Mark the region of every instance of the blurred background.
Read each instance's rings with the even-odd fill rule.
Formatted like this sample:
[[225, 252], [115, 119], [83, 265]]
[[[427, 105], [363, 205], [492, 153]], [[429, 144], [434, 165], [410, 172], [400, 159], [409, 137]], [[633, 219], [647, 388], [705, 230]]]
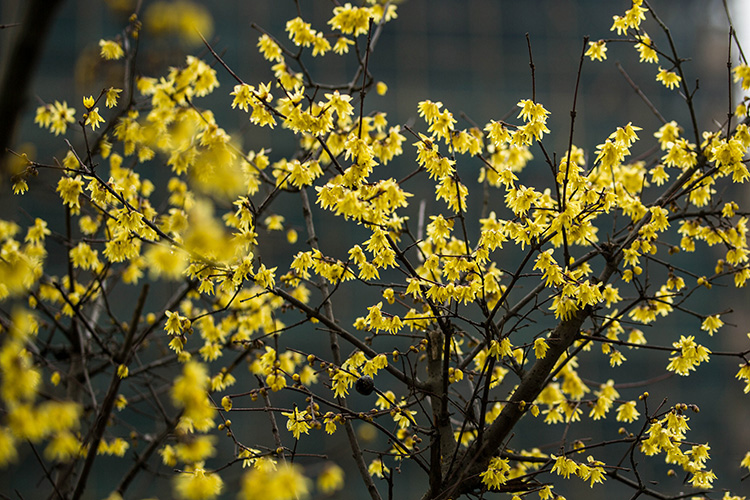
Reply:
[[[624, 0], [406, 0], [399, 3], [397, 20], [387, 24], [369, 61], [372, 74], [390, 87], [385, 97], [369, 94], [364, 107], [385, 111], [391, 125], [413, 123], [419, 132], [427, 130], [416, 114], [419, 100], [441, 101], [459, 121], [458, 128], [517, 115], [516, 102], [532, 96], [527, 35], [534, 55], [536, 99], [552, 112], [548, 125], [552, 132], [545, 140], [546, 149], [559, 157], [567, 150], [573, 92], [585, 35], [593, 41], [616, 37], [610, 30], [613, 15], [623, 13], [631, 4]], [[122, 82], [121, 65], [100, 60], [98, 39], [115, 37], [125, 26], [137, 2], [128, 0], [63, 0], [51, 14], [49, 32], [39, 32], [42, 52], [24, 89], [17, 89], [22, 106], [9, 147], [45, 163], [65, 155], [66, 144], [33, 124], [34, 110], [43, 102], [64, 101], [81, 111], [81, 96], [98, 95], [101, 88]], [[285, 22], [298, 14], [293, 0], [142, 1], [140, 14], [144, 24], [136, 71], [146, 76], [163, 76], [168, 66], [182, 65], [188, 53], [212, 60], [192, 27], [197, 27], [239, 76], [251, 84], [273, 80], [272, 72], [255, 48], [260, 33], [250, 25], [254, 23], [283, 41]], [[578, 101], [574, 143], [590, 154], [616, 127], [631, 122], [640, 127], [644, 146], [634, 145], [634, 157], [650, 146], [653, 133], [661, 124], [614, 65], [617, 61], [666, 119], [689, 124], [686, 104], [655, 80], [656, 66], [638, 65], [638, 55], [630, 44], [609, 42], [606, 62], [584, 62]], [[716, 486], [750, 494], [748, 482], [740, 483], [739, 460], [750, 447], [750, 406], [740, 383], [724, 385], [736, 372], [736, 361], [711, 363], [717, 379], [672, 377], [649, 389], [655, 402], [676, 391], [681, 401], [700, 404], [702, 412], [691, 419], [695, 430], [689, 438], [712, 445], [712, 468], [719, 476]], [[722, 0], [652, 0], [652, 7], [670, 28], [679, 54], [689, 60], [686, 66], [691, 90], [699, 83], [695, 97], [700, 128], [711, 129], [726, 118], [728, 107], [728, 24]], [[220, 88], [200, 102], [201, 107], [214, 109], [219, 123], [229, 132], [241, 135], [245, 149], [272, 148], [271, 160], [293, 154], [295, 143], [291, 135], [250, 126], [246, 115], [230, 108], [233, 80], [219, 67]], [[748, 292], [727, 288], [720, 299], [736, 310], [718, 336], [704, 341], [713, 350], [737, 350], [747, 345]], [[617, 377], [618, 382], [638, 381], [664, 372], [666, 357], [653, 355], [613, 372], [606, 366], [585, 375], [598, 383]], [[327, 57], [308, 61], [314, 74], [326, 82], [348, 81], [356, 68], [353, 57]], [[324, 0], [299, 0], [302, 17], [324, 31], [334, 2]], [[15, 218], [18, 211], [51, 210], [11, 196], [8, 183], [3, 181], [0, 202], [4, 218]], [[727, 1], [739, 36], [747, 36], [750, 25], [747, 0]], [[0, 25], [21, 22], [27, 0], [0, 1]], [[9, 53], [21, 26], [9, 26], [0, 31], [0, 60], [6, 72]], [[403, 157], [387, 166], [390, 176], [401, 178], [414, 168], [409, 136]], [[350, 324], [366, 304], [361, 297], [343, 298], [341, 323]], [[345, 252], [347, 247], [336, 248], [336, 226], [321, 226], [321, 236], [331, 254]], [[698, 335], [696, 324], [677, 317], [659, 326]], [[51, 208], [57, 205], [52, 178], [32, 180], [31, 191], [48, 190]], [[528, 166], [523, 181], [530, 183], [549, 172], [538, 158]], [[666, 39], [650, 19], [645, 27], [659, 47], [666, 47]], [[408, 188], [429, 205], [435, 203], [430, 186]], [[582, 436], [613, 431], [610, 425], [592, 425], [579, 429]], [[463, 175], [474, 190], [480, 165], [467, 165]], [[325, 443], [328, 454], [348, 457], [344, 443]], [[67, 136], [72, 143], [83, 139], [74, 126]], [[107, 494], [106, 477], [99, 477], [100, 486], [95, 495]], [[559, 438], [559, 429], [545, 429], [551, 442]], [[647, 462], [662, 474], [661, 458]], [[133, 492], [137, 495], [149, 495], [148, 484]], [[168, 178], [168, 172], [153, 171], [155, 178]], [[351, 489], [334, 498], [353, 498]], [[518, 431], [539, 432], [537, 427], [521, 427]], [[12, 479], [0, 472], [3, 485]], [[372, 403], [362, 400], [363, 409]], [[519, 448], [524, 436], [517, 436]]]

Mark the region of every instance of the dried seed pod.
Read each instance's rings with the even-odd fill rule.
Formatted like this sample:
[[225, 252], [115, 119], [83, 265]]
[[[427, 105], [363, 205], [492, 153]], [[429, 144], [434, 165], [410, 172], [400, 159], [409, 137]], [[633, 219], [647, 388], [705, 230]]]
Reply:
[[375, 386], [372, 377], [368, 376], [362, 376], [356, 381], [355, 386], [355, 390], [359, 393], [363, 395], [367, 395], [371, 394], [374, 390]]

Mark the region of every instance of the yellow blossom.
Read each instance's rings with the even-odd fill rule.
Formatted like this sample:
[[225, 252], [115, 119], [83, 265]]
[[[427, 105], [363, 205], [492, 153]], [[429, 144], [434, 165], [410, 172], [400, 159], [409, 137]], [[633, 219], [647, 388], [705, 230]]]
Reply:
[[384, 465], [381, 459], [375, 459], [368, 465], [368, 471], [370, 475], [375, 476], [381, 478], [386, 474], [390, 474], [390, 469]]
[[106, 91], [105, 98], [105, 103], [106, 107], [111, 108], [117, 106], [117, 102], [119, 98], [119, 95], [122, 91], [122, 89], [111, 87]]
[[325, 494], [329, 494], [342, 489], [344, 485], [344, 470], [336, 464], [330, 463], [323, 470], [318, 477], [317, 482], [318, 489]]
[[606, 53], [607, 49], [606, 44], [603, 40], [600, 40], [596, 42], [589, 42], [589, 47], [585, 53], [586, 56], [590, 57], [592, 61], [596, 60], [601, 61], [605, 60], [607, 58]]
[[124, 51], [120, 43], [116, 41], [100, 39], [99, 44], [101, 49], [100, 54], [102, 58], [109, 60], [118, 60], [124, 56]]
[[340, 31], [344, 34], [352, 34], [356, 36], [367, 33], [370, 19], [373, 14], [371, 8], [367, 7], [362, 7], [352, 6], [352, 4], [347, 2], [342, 6], [336, 6], [333, 10], [333, 16], [328, 22], [331, 27]]
[[556, 472], [557, 474], [567, 478], [572, 474], [575, 474], [578, 470], [578, 464], [564, 456], [557, 457], [554, 455], [550, 455], [551, 459], [555, 459], [555, 464], [552, 469], [552, 472]]
[[719, 314], [706, 317], [701, 326], [701, 330], [707, 331], [712, 336], [717, 330], [723, 326], [724, 322], [720, 318]]
[[259, 37], [257, 45], [261, 53], [266, 60], [276, 62], [282, 62], [283, 59], [281, 47], [267, 34], [264, 34]]
[[671, 90], [672, 89], [680, 86], [681, 77], [675, 73], [670, 71], [665, 70], [659, 67], [659, 72], [656, 77], [656, 80], [660, 82]]
[[638, 42], [635, 46], [640, 56], [640, 62], [658, 63], [658, 56], [651, 39], [644, 31], [642, 34], [637, 36]]
[[282, 412], [282, 414], [288, 418], [286, 426], [288, 430], [292, 433], [295, 439], [298, 439], [302, 433], [307, 434], [311, 427], [307, 420], [307, 411], [299, 412], [296, 407], [292, 412]]
[[543, 359], [546, 355], [546, 353], [549, 347], [545, 339], [543, 338], [539, 338], [534, 341], [534, 348], [535, 356], [539, 359]]
[[508, 460], [497, 457], [491, 458], [487, 469], [480, 474], [483, 483], [490, 489], [497, 489], [508, 481], [508, 474], [511, 469]]
[[616, 420], [620, 422], [627, 422], [629, 423], [635, 421], [639, 417], [639, 413], [636, 408], [636, 401], [629, 401], [620, 405], [617, 410]]
[[219, 496], [223, 489], [223, 481], [218, 474], [206, 471], [203, 467], [203, 463], [199, 461], [196, 465], [187, 467], [185, 471], [179, 474], [175, 478], [175, 488], [177, 493], [180, 498], [188, 500], [208, 500], [213, 499]]

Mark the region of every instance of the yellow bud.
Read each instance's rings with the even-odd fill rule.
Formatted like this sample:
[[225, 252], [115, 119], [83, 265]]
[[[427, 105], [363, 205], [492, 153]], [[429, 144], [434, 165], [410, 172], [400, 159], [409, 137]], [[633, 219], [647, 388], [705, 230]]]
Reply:
[[221, 401], [222, 406], [226, 412], [231, 411], [233, 405], [232, 400], [229, 396], [224, 396]]
[[718, 259], [715, 268], [715, 273], [718, 274], [722, 272], [723, 272], [725, 263], [726, 262], [722, 259]]

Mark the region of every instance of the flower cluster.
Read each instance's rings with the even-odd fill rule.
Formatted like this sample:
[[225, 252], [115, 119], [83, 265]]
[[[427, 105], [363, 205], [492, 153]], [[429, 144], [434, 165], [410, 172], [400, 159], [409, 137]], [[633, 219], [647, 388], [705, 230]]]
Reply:
[[[123, 68], [128, 80], [82, 98], [82, 114], [60, 101], [38, 106], [34, 122], [58, 136], [75, 127], [82, 140], [51, 166], [19, 155], [23, 170], [13, 178], [13, 192], [25, 194], [38, 171], [58, 173], [52, 184], [65, 221], [34, 219], [24, 235], [16, 222], [0, 221], [0, 467], [19, 459], [22, 447], [46, 445], [37, 460], [59, 472], [58, 492], [65, 496], [73, 477], [83, 487], [96, 455], [134, 458], [131, 472], [173, 470], [173, 491], [178, 498], [211, 500], [234, 487], [243, 499], [299, 499], [344, 488], [344, 468], [302, 448], [343, 428], [361, 477], [373, 493], [380, 479], [397, 485], [403, 461], [411, 461], [430, 476], [430, 496], [443, 497], [478, 488], [553, 499], [553, 481], [578, 480], [606, 490], [605, 478], [631, 476], [608, 452], [619, 445], [683, 468], [692, 487], [709, 489], [717, 478], [708, 466], [710, 445], [687, 442], [689, 404], [654, 408], [616, 376], [646, 350], [664, 358], [658, 369], [684, 376], [726, 357], [742, 360], [736, 376], [750, 392], [748, 353], [711, 352], [699, 335], [721, 337], [733, 330], [727, 311], [705, 297], [727, 283], [741, 289], [750, 277], [746, 210], [732, 197], [734, 187], [750, 180], [746, 159], [750, 144], [746, 98], [722, 126], [688, 130], [667, 119], [650, 130], [623, 119], [584, 149], [571, 130], [554, 130], [551, 111], [535, 98], [515, 98], [507, 117], [476, 124], [435, 99], [421, 99], [414, 111], [424, 122], [402, 126], [374, 107], [389, 87], [373, 77], [370, 59], [387, 23], [397, 18], [397, 2], [374, 0], [334, 5], [326, 22], [312, 23], [298, 10], [277, 35], [258, 26], [257, 50], [269, 66], [251, 82], [245, 82], [205, 40], [214, 28], [206, 9], [192, 1], [152, 2], [144, 13], [145, 33], [170, 33], [207, 45], [206, 57], [188, 56], [158, 76], [133, 75], [141, 23], [135, 13], [121, 34], [99, 41], [100, 57]], [[610, 28], [657, 70], [656, 81], [683, 93], [694, 117], [686, 60], [647, 34], [649, 4], [635, 0]], [[226, 128], [204, 99], [223, 85], [224, 68], [234, 80], [224, 95], [226, 107], [253, 130], [293, 137], [294, 151], [243, 144], [265, 138]], [[357, 68], [355, 77], [345, 84], [321, 83], [310, 59], [343, 57]], [[543, 454], [530, 432], [513, 437], [514, 427], [527, 412], [531, 422], [562, 433], [560, 452]], [[589, 444], [587, 425], [609, 419], [623, 426], [615, 437]], [[698, 319], [681, 334], [651, 326], [680, 312]], [[591, 41], [582, 57], [607, 64], [606, 41]], [[740, 64], [731, 73], [744, 90], [750, 88], [748, 64]], [[563, 134], [568, 151], [551, 154], [546, 145], [553, 134]], [[689, 264], [681, 255], [707, 250], [714, 261]], [[244, 470], [239, 489], [223, 471], [239, 463]], [[575, 457], [596, 447], [603, 459]], [[411, 165], [407, 176], [395, 174], [406, 163]], [[119, 492], [131, 483], [127, 471]]]

